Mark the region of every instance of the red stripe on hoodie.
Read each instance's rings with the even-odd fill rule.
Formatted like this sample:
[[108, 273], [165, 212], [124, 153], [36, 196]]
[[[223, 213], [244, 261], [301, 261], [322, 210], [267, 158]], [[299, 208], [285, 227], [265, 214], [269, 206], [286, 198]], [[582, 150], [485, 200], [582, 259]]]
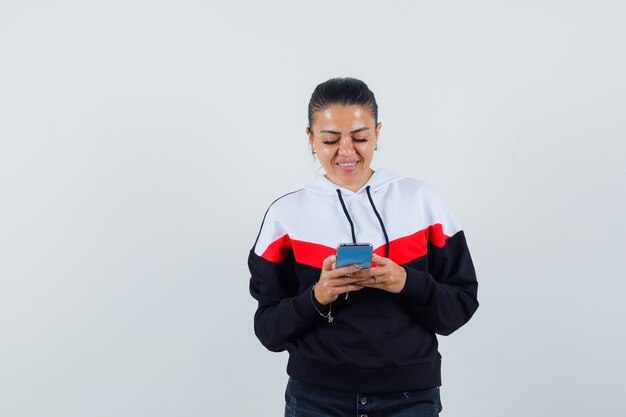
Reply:
[[291, 240], [289, 236], [285, 234], [270, 244], [266, 249], [261, 256], [264, 259], [271, 262], [280, 262], [284, 260], [287, 252], [291, 247]]
[[[286, 234], [268, 246], [268, 247], [262, 255], [263, 258], [271, 262], [280, 262], [284, 260], [288, 251], [293, 248], [295, 260], [299, 263], [321, 269], [325, 258], [336, 253], [336, 249], [331, 247], [315, 243], [297, 240], [293, 240]], [[446, 241], [449, 237], [443, 233], [443, 226], [440, 224], [436, 224], [408, 236], [403, 237], [390, 241], [390, 259], [400, 265], [405, 264], [413, 260], [426, 255], [428, 242], [440, 248], [444, 246]], [[380, 256], [385, 256], [385, 246], [383, 245], [373, 251]]]

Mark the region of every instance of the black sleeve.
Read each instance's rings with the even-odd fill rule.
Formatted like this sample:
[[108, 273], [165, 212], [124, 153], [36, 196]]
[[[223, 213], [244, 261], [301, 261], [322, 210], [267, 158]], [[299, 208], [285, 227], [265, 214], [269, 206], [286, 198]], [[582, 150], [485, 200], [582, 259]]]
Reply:
[[433, 332], [444, 335], [448, 335], [457, 330], [470, 319], [478, 307], [477, 293], [478, 285], [475, 271], [463, 231], [459, 231], [453, 236], [447, 239], [445, 245], [441, 248], [428, 243], [428, 271], [413, 269], [409, 263], [403, 266], [407, 272], [407, 278], [405, 286], [400, 293], [404, 299], [409, 310], [416, 320]]
[[[248, 263], [251, 275], [250, 282], [250, 293], [258, 302], [258, 307], [254, 317], [254, 327], [256, 336], [267, 349], [277, 352], [285, 350], [288, 343], [294, 340], [323, 319], [313, 305], [311, 296], [312, 286], [308, 286], [302, 291], [298, 292], [296, 283], [293, 252], [289, 251], [285, 259], [280, 262], [270, 262], [251, 251], [249, 256]], [[326, 313], [327, 306], [322, 306], [316, 303], [321, 312]]]

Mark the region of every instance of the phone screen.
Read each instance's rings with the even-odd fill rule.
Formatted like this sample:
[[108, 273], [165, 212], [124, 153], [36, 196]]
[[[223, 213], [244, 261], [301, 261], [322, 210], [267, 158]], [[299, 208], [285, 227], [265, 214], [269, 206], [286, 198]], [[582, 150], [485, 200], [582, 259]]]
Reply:
[[336, 266], [337, 268], [356, 264], [360, 264], [362, 269], [371, 268], [373, 247], [368, 243], [350, 243], [348, 244], [339, 244], [337, 248], [337, 257]]

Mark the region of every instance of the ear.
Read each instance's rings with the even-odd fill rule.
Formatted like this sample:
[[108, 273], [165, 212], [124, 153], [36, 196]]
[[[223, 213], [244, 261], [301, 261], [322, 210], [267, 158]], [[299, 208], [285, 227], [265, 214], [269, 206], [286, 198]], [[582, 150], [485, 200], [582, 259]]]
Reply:
[[383, 123], [379, 122], [376, 124], [375, 131], [375, 136], [377, 142], [378, 140], [382, 126], [382, 124]]
[[309, 142], [312, 148], [313, 148], [313, 142], [314, 138], [313, 131], [309, 128], [311, 127], [307, 127], [306, 129], [306, 133], [309, 139]]

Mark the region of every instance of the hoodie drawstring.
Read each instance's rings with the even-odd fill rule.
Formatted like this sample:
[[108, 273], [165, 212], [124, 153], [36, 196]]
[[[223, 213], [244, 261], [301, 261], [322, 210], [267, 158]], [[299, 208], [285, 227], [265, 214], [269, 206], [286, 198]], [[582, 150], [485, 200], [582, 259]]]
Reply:
[[[366, 188], [367, 195], [370, 203], [375, 214], [380, 224], [385, 240], [385, 257], [389, 259], [389, 253], [390, 247], [388, 235], [381, 217], [376, 208], [370, 193], [370, 188], [369, 184]], [[351, 230], [352, 242], [357, 244], [355, 233], [354, 225], [352, 220], [350, 216], [344, 201], [340, 190], [336, 189], [337, 194], [345, 215], [350, 225]]]
[[354, 226], [353, 222], [346, 207], [340, 190], [338, 188], [336, 191], [344, 212], [347, 218], [351, 228], [352, 243], [357, 243], [356, 240]]
[[370, 188], [369, 184], [366, 188], [367, 195], [370, 203], [375, 214], [380, 224], [385, 240], [385, 258], [389, 258], [389, 253], [390, 247], [388, 235], [381, 217], [376, 208], [370, 193]]

